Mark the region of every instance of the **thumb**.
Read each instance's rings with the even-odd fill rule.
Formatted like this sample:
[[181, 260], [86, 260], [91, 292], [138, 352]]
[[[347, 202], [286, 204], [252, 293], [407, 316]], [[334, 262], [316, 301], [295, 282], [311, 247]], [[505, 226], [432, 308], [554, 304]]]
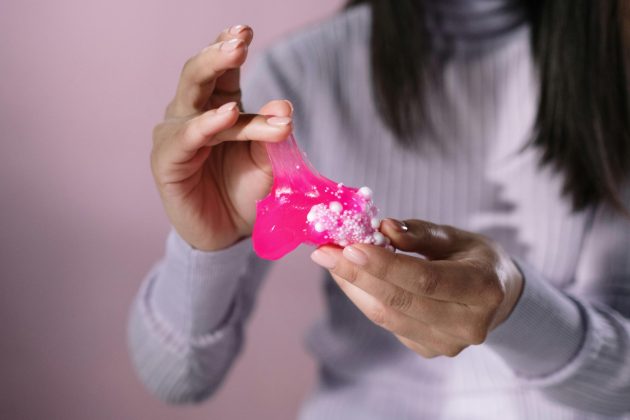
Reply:
[[412, 219], [401, 221], [389, 218], [383, 221], [380, 228], [382, 233], [390, 238], [393, 246], [400, 250], [419, 253], [432, 260], [449, 259], [452, 255], [465, 249], [470, 241], [470, 234], [450, 226], [444, 225], [440, 225], [416, 219]]

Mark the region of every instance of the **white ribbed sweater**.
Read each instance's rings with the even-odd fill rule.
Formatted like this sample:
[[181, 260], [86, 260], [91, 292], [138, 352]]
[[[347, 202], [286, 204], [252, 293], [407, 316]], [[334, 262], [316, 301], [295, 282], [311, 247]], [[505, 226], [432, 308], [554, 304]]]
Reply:
[[[402, 346], [392, 335], [369, 322], [337, 288], [329, 277], [325, 277], [327, 316], [312, 328], [306, 345], [321, 366], [320, 384], [301, 412], [302, 419], [588, 419], [630, 416], [630, 222], [604, 205], [575, 214], [561, 192], [561, 176], [539, 165], [536, 149], [519, 151], [529, 137], [537, 102], [538, 85], [530, 53], [528, 27], [521, 25], [467, 54], [457, 54], [445, 67], [446, 95], [427, 92], [430, 112], [437, 125], [436, 139], [422, 139], [425, 146], [417, 151], [403, 150], [379, 120], [371, 97], [369, 65], [369, 8], [359, 7], [288, 39], [267, 51], [250, 72], [244, 91], [245, 109], [254, 110], [269, 99], [288, 98], [294, 102], [296, 135], [316, 168], [327, 177], [351, 185], [370, 185], [383, 216], [424, 219], [482, 233], [498, 241], [519, 264], [525, 275], [524, 293], [509, 319], [493, 331], [485, 344], [469, 348], [455, 358], [424, 359]], [[129, 333], [132, 356], [141, 378], [159, 397], [171, 401], [197, 401], [210, 395], [222, 380], [240, 347], [244, 326], [267, 266], [253, 255], [249, 239], [223, 251], [208, 253], [193, 250], [173, 232], [169, 237], [166, 256], [147, 276], [132, 310]], [[624, 198], [630, 205], [630, 190]]]

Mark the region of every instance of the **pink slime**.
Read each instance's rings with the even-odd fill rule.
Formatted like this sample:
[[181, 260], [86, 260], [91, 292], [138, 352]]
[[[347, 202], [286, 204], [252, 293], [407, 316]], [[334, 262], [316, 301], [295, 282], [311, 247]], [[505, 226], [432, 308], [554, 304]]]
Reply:
[[267, 197], [257, 202], [257, 214], [253, 234], [253, 244], [255, 252], [262, 258], [273, 260], [281, 258], [302, 243], [313, 245], [334, 244], [344, 246], [354, 243], [372, 243], [378, 245], [388, 245], [388, 240], [377, 230], [380, 222], [376, 217], [377, 211], [371, 199], [372, 192], [368, 187], [356, 188], [347, 187], [321, 176], [312, 166], [291, 135], [286, 141], [279, 143], [268, 143], [266, 147], [272, 166], [274, 181], [271, 191]]

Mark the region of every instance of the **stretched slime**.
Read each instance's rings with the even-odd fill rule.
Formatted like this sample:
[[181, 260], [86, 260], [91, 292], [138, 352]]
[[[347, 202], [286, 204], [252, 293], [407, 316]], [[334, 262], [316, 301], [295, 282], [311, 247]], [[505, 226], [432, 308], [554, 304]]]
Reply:
[[271, 191], [267, 197], [257, 202], [257, 213], [253, 233], [253, 246], [256, 253], [262, 258], [273, 260], [279, 259], [303, 243], [312, 245], [335, 244], [343, 247], [355, 243], [367, 243], [389, 247], [389, 241], [378, 230], [381, 221], [377, 218], [377, 209], [372, 202], [372, 191], [367, 187], [356, 188], [348, 187], [325, 178], [314, 169], [291, 135], [286, 141], [279, 143], [268, 143], [266, 147], [272, 166], [274, 179]]

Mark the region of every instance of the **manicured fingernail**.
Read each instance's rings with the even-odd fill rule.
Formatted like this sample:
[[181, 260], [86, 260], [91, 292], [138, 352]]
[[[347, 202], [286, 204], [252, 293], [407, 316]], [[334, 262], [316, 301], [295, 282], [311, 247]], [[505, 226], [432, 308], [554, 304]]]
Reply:
[[237, 103], [235, 102], [229, 102], [224, 104], [217, 109], [217, 113], [226, 113], [235, 109], [237, 105]]
[[290, 124], [292, 122], [292, 118], [288, 117], [279, 117], [275, 116], [267, 119], [267, 123], [271, 125], [278, 126], [286, 126]]
[[244, 41], [240, 39], [235, 38], [228, 41], [223, 42], [220, 48], [223, 52], [224, 51], [228, 52], [236, 50], [238, 47], [244, 43]]
[[236, 25], [229, 28], [228, 32], [233, 35], [236, 35], [243, 31], [246, 27], [245, 25]]
[[387, 219], [389, 223], [395, 231], [400, 233], [404, 233], [408, 231], [408, 227], [405, 223], [404, 221], [400, 221], [395, 219]]
[[344, 247], [343, 253], [344, 257], [350, 261], [360, 266], [365, 265], [368, 261], [367, 255], [360, 250], [352, 246]]
[[291, 116], [293, 114], [294, 110], [294, 108], [291, 102], [287, 100], [284, 101], [289, 105], [290, 109]]
[[312, 261], [321, 266], [327, 269], [333, 269], [336, 264], [336, 258], [332, 255], [325, 252], [317, 248], [311, 255]]

